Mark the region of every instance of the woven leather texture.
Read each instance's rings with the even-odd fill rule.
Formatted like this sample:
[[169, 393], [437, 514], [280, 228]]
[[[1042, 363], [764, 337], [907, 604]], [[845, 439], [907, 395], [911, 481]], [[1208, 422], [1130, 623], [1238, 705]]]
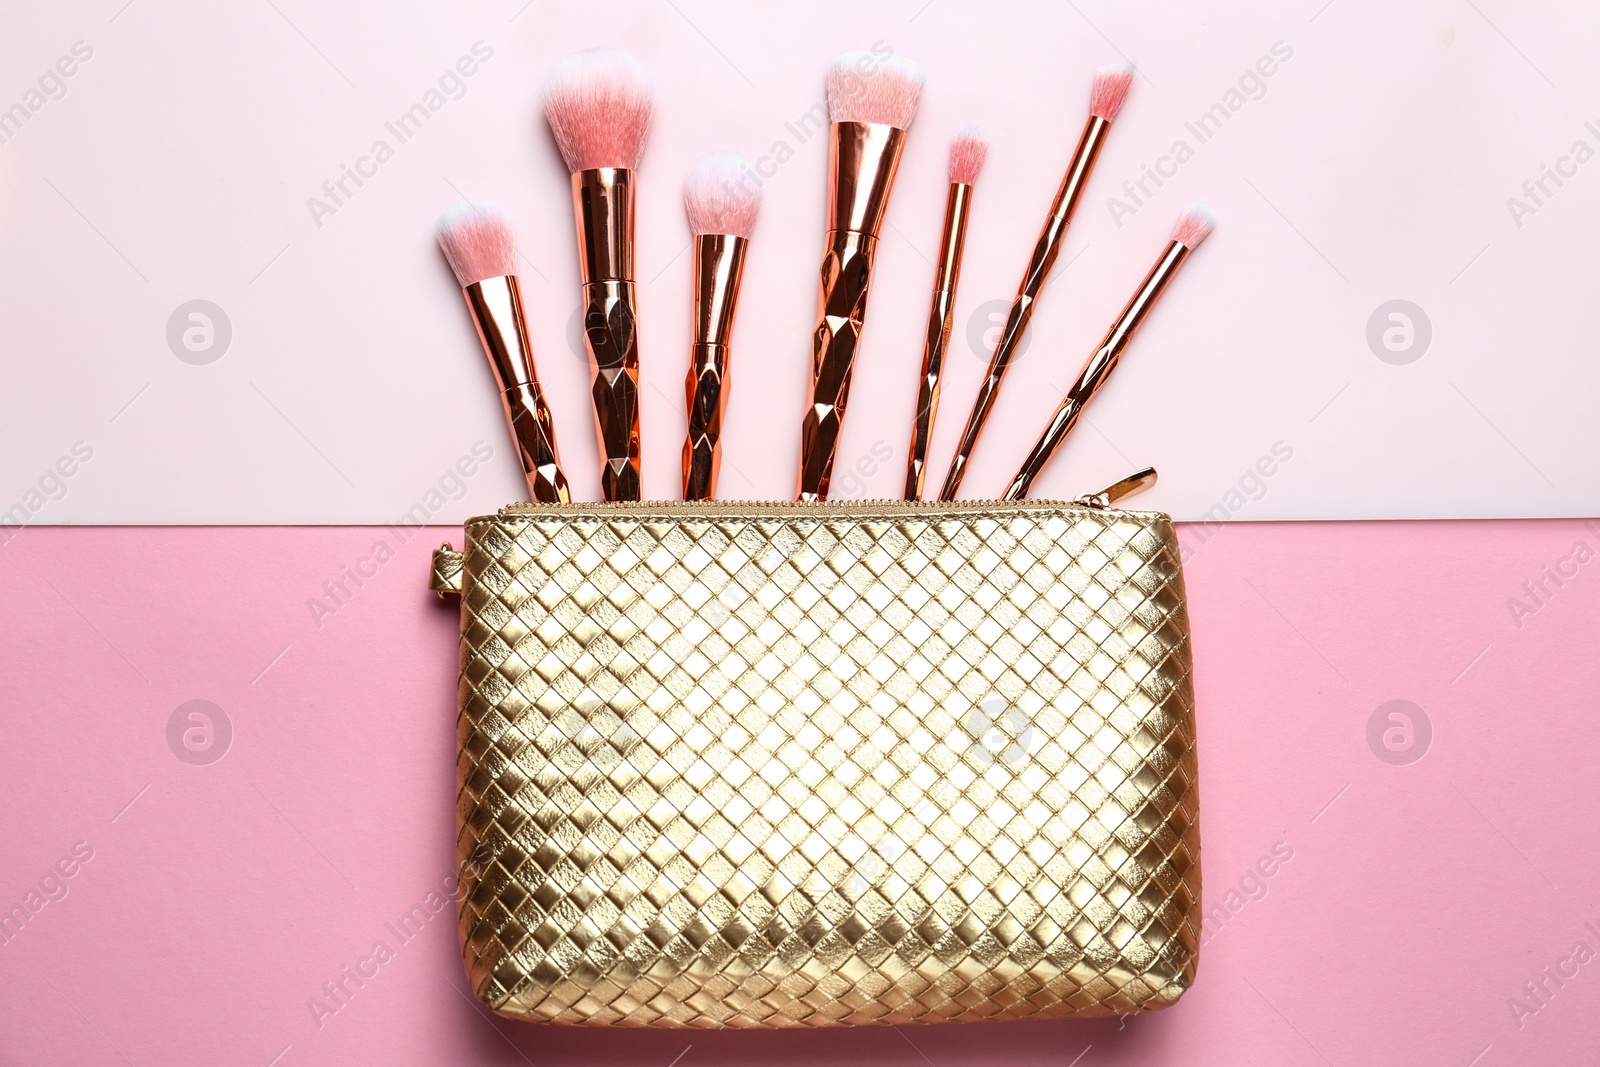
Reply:
[[1155, 1009], [1174, 1002], [1194, 978], [1200, 919], [1200, 871], [1190, 647], [1177, 543], [1166, 516], [1027, 501], [1003, 504], [525, 505], [468, 523], [462, 578], [458, 851], [465, 891], [459, 919], [466, 966], [478, 997], [503, 1015], [558, 1023], [702, 1027], [761, 1027], [1093, 1016]]

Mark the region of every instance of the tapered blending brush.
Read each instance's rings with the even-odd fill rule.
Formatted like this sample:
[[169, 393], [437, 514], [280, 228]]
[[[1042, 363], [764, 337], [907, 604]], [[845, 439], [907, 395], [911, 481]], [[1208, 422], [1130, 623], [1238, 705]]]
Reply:
[[554, 67], [543, 87], [544, 110], [558, 148], [571, 173], [582, 287], [584, 337], [592, 375], [592, 393], [602, 466], [601, 489], [606, 501], [638, 500], [640, 491], [639, 367], [634, 262], [635, 171], [642, 155], [653, 111], [653, 99], [648, 71], [633, 57], [616, 49], [596, 49], [572, 54]]
[[807, 409], [803, 418], [797, 498], [805, 501], [826, 499], [864, 320], [878, 233], [885, 215], [906, 136], [920, 101], [924, 75], [919, 65], [905, 57], [854, 51], [837, 57], [826, 74], [826, 94], [830, 119], [828, 210], [826, 248], [821, 265], [817, 323], [813, 336], [813, 362]]
[[683, 495], [685, 500], [714, 500], [721, 459], [720, 433], [729, 390], [729, 345], [748, 242], [761, 201], [760, 183], [750, 163], [734, 153], [715, 153], [700, 160], [685, 182], [685, 206], [694, 242], [694, 332], [686, 391], [688, 431], [683, 451]]
[[1134, 77], [1132, 66], [1115, 65], [1102, 68], [1093, 79], [1088, 119], [1042, 229], [986, 372], [940, 493], [939, 500], [954, 500], [987, 418], [997, 398], [1006, 371], [1016, 357], [1037, 302], [1064, 245], [1066, 233], [1113, 122], [1125, 102]]
[[1214, 216], [1204, 206], [1196, 205], [1188, 209], [1178, 220], [1166, 248], [1080, 372], [1039, 439], [1004, 493], [1003, 499], [1012, 500], [1025, 498], [1033, 481], [1044, 469], [1075, 425], [1085, 408], [1108, 379], [1134, 335], [1187, 258], [1206, 238], [1215, 226]]
[[567, 483], [560, 467], [551, 417], [537, 379], [515, 265], [515, 239], [505, 211], [497, 205], [482, 200], [463, 200], [446, 209], [436, 225], [439, 244], [461, 287], [498, 386], [504, 410], [533, 501], [550, 503], [570, 501]]
[[928, 321], [922, 369], [910, 443], [904, 494], [906, 500], [922, 499], [929, 443], [940, 397], [942, 369], [953, 326], [955, 303], [974, 183], [987, 155], [988, 136], [980, 127], [968, 126], [960, 130], [952, 142], [949, 161], [949, 187], [940, 251]]

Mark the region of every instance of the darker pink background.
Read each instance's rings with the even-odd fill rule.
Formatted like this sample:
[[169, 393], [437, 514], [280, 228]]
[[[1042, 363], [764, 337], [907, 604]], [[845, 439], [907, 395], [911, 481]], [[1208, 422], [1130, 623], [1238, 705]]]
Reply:
[[[424, 590], [428, 551], [451, 531], [419, 532], [319, 629], [306, 602], [391, 532], [376, 528], [30, 528], [0, 548], [0, 700], [7, 728], [0, 754], [0, 911], [17, 904], [81, 840], [94, 854], [0, 951], [0, 1062], [8, 1064], [651, 1064], [820, 1063], [1125, 1065], [1593, 1063], [1600, 990], [1600, 958], [1592, 959], [1518, 1022], [1508, 1003], [1582, 942], [1599, 952], [1600, 864], [1595, 848], [1600, 561], [1588, 562], [1518, 627], [1507, 601], [1580, 542], [1600, 549], [1597, 527], [1574, 521], [1243, 525], [1184, 532], [1196, 638], [1206, 903], [1216, 907], [1244, 880], [1237, 911], [1205, 943], [1197, 985], [1175, 1009], [1131, 1020], [765, 1033], [614, 1032], [529, 1026], [492, 1018], [469, 998], [448, 912], [403, 945], [387, 927], [452, 874], [454, 611]], [[226, 756], [205, 767], [181, 762], [167, 744], [168, 717], [193, 698], [219, 704], [234, 729]], [[1382, 762], [1367, 743], [1368, 717], [1394, 698], [1418, 704], [1434, 729], [1426, 756], [1406, 767]], [[337, 1013], [315, 1020], [307, 1002], [383, 939], [395, 954]], [[1248, 875], [1276, 847], [1294, 852], [1260, 888]]]

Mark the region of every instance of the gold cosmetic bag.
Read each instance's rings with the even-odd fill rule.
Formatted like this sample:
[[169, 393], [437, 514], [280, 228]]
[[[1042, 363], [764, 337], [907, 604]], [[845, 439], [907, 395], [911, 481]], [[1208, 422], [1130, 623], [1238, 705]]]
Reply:
[[1078, 502], [518, 505], [467, 522], [465, 550], [436, 552], [432, 588], [461, 596], [458, 797], [461, 942], [475, 995], [503, 1016], [565, 1024], [739, 1028], [1100, 1016], [1156, 1009], [1175, 1002], [1195, 976], [1201, 914], [1191, 650], [1177, 540], [1167, 515], [1110, 509], [1103, 496]]

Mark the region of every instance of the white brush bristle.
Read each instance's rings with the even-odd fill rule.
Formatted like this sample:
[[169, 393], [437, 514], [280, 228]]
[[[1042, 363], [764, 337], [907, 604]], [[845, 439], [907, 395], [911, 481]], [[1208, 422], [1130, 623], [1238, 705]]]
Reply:
[[1172, 240], [1184, 245], [1192, 251], [1196, 248], [1210, 235], [1216, 224], [1216, 217], [1210, 209], [1202, 204], [1195, 204], [1186, 209], [1175, 226], [1172, 235]]
[[489, 278], [515, 274], [516, 245], [508, 215], [499, 205], [483, 200], [467, 199], [453, 204], [442, 213], [437, 224], [437, 239], [462, 289]]
[[1133, 65], [1123, 63], [1104, 66], [1095, 75], [1091, 91], [1090, 113], [1109, 122], [1115, 120], [1126, 100], [1135, 76]]
[[917, 111], [924, 83], [924, 74], [920, 65], [906, 57], [893, 54], [885, 58], [870, 52], [856, 51], [843, 53], [834, 59], [826, 75], [826, 93], [830, 123], [857, 122], [889, 125], [908, 130]]
[[558, 62], [543, 84], [543, 108], [560, 152], [572, 172], [602, 167], [635, 169], [642, 156], [653, 112], [653, 96], [649, 72], [639, 60], [618, 49], [598, 48], [576, 53]]
[[959, 130], [952, 141], [949, 158], [949, 182], [970, 185], [974, 183], [985, 162], [989, 144], [988, 132], [977, 125], [969, 125]]
[[685, 208], [693, 234], [724, 234], [747, 238], [751, 235], [761, 202], [760, 181], [749, 161], [736, 153], [721, 152], [708, 155], [699, 161], [686, 178], [684, 190]]

